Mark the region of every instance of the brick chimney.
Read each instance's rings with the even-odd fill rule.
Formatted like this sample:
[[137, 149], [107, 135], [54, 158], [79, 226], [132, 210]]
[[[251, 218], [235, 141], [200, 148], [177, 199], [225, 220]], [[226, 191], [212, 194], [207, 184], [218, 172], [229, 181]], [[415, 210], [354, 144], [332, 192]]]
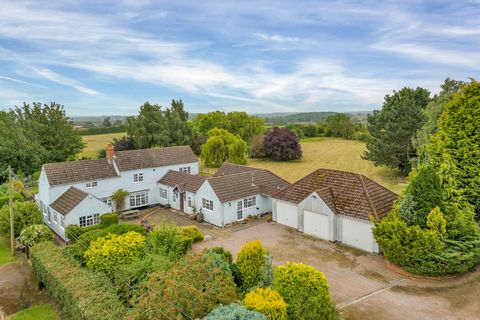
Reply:
[[112, 145], [113, 144], [108, 144], [106, 148], [106, 157], [109, 163], [112, 164], [114, 156], [114, 149]]

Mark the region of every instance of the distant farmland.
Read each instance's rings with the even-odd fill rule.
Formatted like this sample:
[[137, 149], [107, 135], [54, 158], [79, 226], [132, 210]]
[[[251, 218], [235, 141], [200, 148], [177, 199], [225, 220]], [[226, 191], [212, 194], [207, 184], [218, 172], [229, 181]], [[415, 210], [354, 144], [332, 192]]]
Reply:
[[125, 133], [109, 133], [111, 134], [88, 135], [82, 136], [82, 140], [86, 143], [84, 150], [80, 153], [80, 157], [92, 158], [96, 158], [99, 151], [100, 150], [106, 147], [107, 144], [111, 142], [115, 138], [120, 138], [127, 134]]

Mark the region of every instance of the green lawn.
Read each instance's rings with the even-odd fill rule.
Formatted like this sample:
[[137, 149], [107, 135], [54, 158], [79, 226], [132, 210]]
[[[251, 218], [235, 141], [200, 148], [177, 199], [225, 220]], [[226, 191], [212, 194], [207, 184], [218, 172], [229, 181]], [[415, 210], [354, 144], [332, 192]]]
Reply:
[[11, 255], [9, 243], [9, 240], [1, 236], [0, 237], [0, 266], [4, 264], [16, 261], [16, 257]]
[[9, 320], [51, 320], [60, 319], [59, 315], [53, 306], [49, 304], [40, 305], [31, 307], [20, 311], [10, 317]]
[[99, 150], [106, 148], [107, 144], [111, 142], [115, 138], [120, 138], [126, 135], [126, 133], [112, 133], [108, 134], [90, 135], [81, 136], [86, 145], [82, 152], [80, 153], [80, 157], [96, 158]]
[[349, 171], [363, 174], [375, 181], [397, 193], [401, 192], [405, 186], [405, 178], [399, 171], [383, 167], [375, 167], [372, 162], [362, 159], [361, 156], [365, 149], [365, 143], [354, 140], [348, 140], [333, 138], [308, 138], [301, 141], [303, 153], [303, 158], [297, 161], [283, 162], [278, 162], [262, 159], [249, 159], [248, 165], [267, 169], [277, 174], [292, 183], [319, 168], [325, 168]]

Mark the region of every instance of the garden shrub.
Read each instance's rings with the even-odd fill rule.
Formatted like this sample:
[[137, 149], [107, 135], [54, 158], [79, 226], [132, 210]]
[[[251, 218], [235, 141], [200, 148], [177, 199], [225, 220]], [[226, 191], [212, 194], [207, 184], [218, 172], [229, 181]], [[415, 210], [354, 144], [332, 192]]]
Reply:
[[138, 232], [130, 231], [122, 235], [108, 234], [107, 236], [98, 238], [91, 243], [89, 249], [84, 254], [86, 262], [86, 266], [91, 269], [96, 271], [100, 271], [111, 277], [119, 266], [130, 263], [134, 259], [142, 256], [146, 238]]
[[105, 227], [109, 227], [107, 226], [118, 224], [118, 214], [114, 212], [112, 213], [106, 213], [100, 216], [100, 225], [105, 228]]
[[263, 289], [264, 288], [259, 288], [254, 291], [247, 293], [243, 301], [243, 305], [248, 309], [257, 311], [263, 314], [270, 320], [287, 320], [287, 306], [284, 300], [280, 294], [276, 291], [269, 288]]
[[169, 257], [173, 259], [177, 259], [182, 256], [186, 254], [191, 248], [193, 242], [193, 238], [178, 233], [176, 226], [168, 222], [164, 222], [159, 226], [154, 231], [150, 232], [147, 243], [147, 251], [149, 252], [161, 254]]
[[180, 234], [184, 235], [193, 239], [193, 243], [195, 243], [200, 242], [204, 240], [204, 236], [197, 226], [186, 226], [182, 227], [177, 227], [177, 232]]
[[[330, 296], [328, 283], [323, 273], [311, 266], [300, 263], [289, 263], [286, 265], [277, 267], [274, 272], [274, 277], [273, 286], [285, 300], [287, 304], [287, 311], [289, 319], [294, 319], [305, 320], [310, 319], [314, 320], [325, 319], [338, 319], [339, 317], [334, 304]], [[316, 309], [315, 313], [311, 312], [305, 313], [309, 309]]]
[[155, 272], [149, 275], [148, 279], [144, 282], [134, 302], [134, 308], [130, 309], [129, 319], [189, 319], [202, 318], [220, 304], [229, 304], [237, 300], [236, 288], [229, 270], [228, 264], [219, 257], [211, 256], [207, 258], [191, 255], [179, 260], [166, 272]]
[[[42, 215], [36, 203], [31, 201], [20, 201], [13, 203], [14, 219], [14, 233], [15, 237], [18, 237], [23, 229], [28, 226], [38, 224], [42, 224], [43, 220]], [[0, 208], [0, 233], [6, 235], [10, 235], [10, 215], [8, 206], [4, 206], [3, 208]]]
[[218, 254], [223, 257], [228, 264], [232, 264], [233, 259], [232, 254], [231, 252], [227, 250], [223, 247], [211, 247], [213, 248], [206, 249], [205, 252], [209, 253], [211, 253], [209, 252]]
[[72, 225], [68, 225], [65, 230], [65, 234], [70, 243], [74, 243], [84, 232], [83, 232], [81, 227], [75, 224], [70, 224]]
[[33, 269], [36, 279], [45, 285], [52, 297], [57, 301], [66, 317], [70, 319], [89, 320], [110, 320], [122, 319], [125, 313], [125, 309], [118, 299], [111, 283], [104, 275], [95, 273], [82, 267], [72, 259], [63, 253], [61, 248], [58, 247], [51, 242], [43, 242], [34, 246], [31, 250], [31, 260]]
[[139, 233], [145, 236], [147, 233], [145, 229], [141, 226], [137, 224], [127, 223], [129, 224], [115, 224], [108, 227], [104, 229], [106, 232], [117, 234], [122, 234], [127, 232], [132, 231]]
[[123, 303], [128, 305], [130, 301], [135, 295], [142, 284], [148, 277], [150, 273], [160, 271], [164, 272], [169, 269], [171, 262], [167, 257], [154, 254], [149, 254], [144, 257], [138, 258], [128, 264], [120, 266], [113, 275], [113, 282], [117, 290], [117, 293]]
[[242, 282], [241, 287], [242, 292], [246, 292], [250, 289], [263, 284], [263, 270], [265, 263], [264, 257], [267, 252], [260, 241], [256, 240], [257, 241], [251, 241], [245, 244], [239, 252], [237, 256], [236, 264], [241, 275]]
[[216, 308], [209, 314], [203, 320], [267, 320], [267, 318], [262, 314], [258, 312], [249, 310], [244, 307], [237, 304], [232, 304], [228, 305], [223, 305]]
[[26, 246], [30, 248], [39, 243], [45, 241], [53, 241], [53, 236], [51, 230], [46, 225], [41, 224], [37, 225], [32, 225], [27, 227], [22, 230], [20, 234], [19, 241]]

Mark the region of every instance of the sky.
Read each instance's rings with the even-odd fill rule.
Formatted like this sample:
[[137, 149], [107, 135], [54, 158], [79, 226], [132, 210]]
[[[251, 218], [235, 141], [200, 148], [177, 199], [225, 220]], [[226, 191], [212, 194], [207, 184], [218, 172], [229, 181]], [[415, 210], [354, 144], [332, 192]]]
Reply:
[[25, 101], [56, 102], [63, 104], [69, 115], [132, 115], [146, 101], [168, 107], [172, 99], [182, 99], [189, 112], [204, 112], [216, 110], [256, 113], [308, 111], [366, 111], [380, 108], [385, 95], [405, 87], [425, 87], [435, 94], [446, 77], [464, 81], [471, 77], [480, 79], [480, 1], [285, 1], [277, 0], [159, 1], [137, 0], [95, 1], [65, 0], [39, 1], [0, 1], [0, 109], [8, 109]]

